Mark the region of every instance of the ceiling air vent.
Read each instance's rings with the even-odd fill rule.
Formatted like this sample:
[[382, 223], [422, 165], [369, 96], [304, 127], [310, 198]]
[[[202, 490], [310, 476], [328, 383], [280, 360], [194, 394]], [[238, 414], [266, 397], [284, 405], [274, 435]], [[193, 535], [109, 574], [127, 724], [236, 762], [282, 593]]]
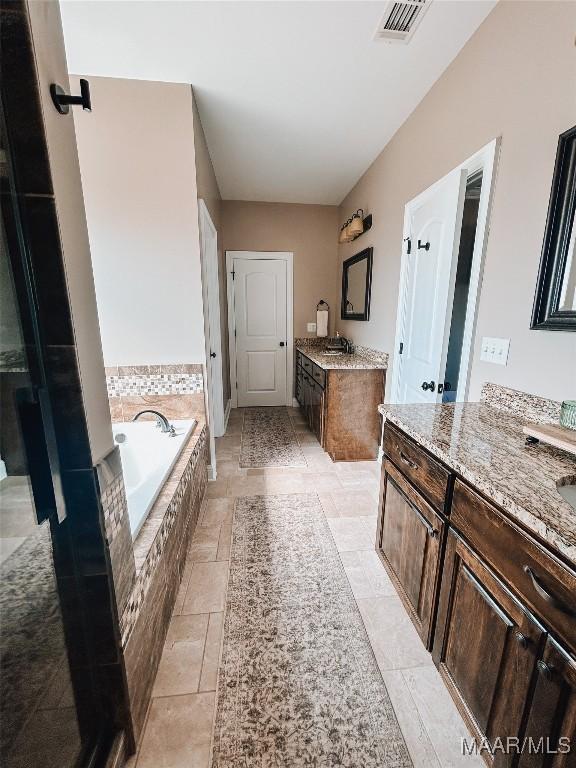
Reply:
[[374, 39], [388, 42], [407, 43], [411, 38], [433, 0], [405, 0], [401, 2], [389, 2], [376, 31]]

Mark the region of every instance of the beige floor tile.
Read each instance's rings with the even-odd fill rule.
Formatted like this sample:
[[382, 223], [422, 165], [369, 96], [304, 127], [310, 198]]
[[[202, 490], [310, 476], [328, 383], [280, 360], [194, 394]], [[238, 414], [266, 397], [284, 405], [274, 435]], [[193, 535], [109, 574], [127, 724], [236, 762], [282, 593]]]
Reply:
[[356, 599], [361, 613], [377, 660], [381, 670], [398, 669], [432, 665], [432, 660], [430, 655], [425, 649], [403, 605], [398, 597], [381, 597], [375, 598]]
[[341, 517], [363, 517], [376, 515], [378, 511], [377, 505], [373, 496], [368, 492], [361, 490], [351, 490], [341, 490], [333, 494], [333, 498], [334, 504]]
[[215, 694], [211, 692], [153, 699], [137, 762], [137, 768], [208, 768], [210, 764], [211, 736], [215, 702]]
[[217, 558], [217, 553], [218, 549], [217, 545], [207, 546], [197, 545], [193, 544], [190, 548], [186, 559], [192, 563], [197, 562], [206, 562], [215, 561]]
[[241, 434], [240, 433], [236, 434], [226, 435], [215, 439], [215, 444], [217, 449], [222, 450], [228, 450], [233, 449], [240, 448], [241, 444]]
[[206, 494], [208, 499], [226, 497], [228, 488], [228, 478], [223, 478], [208, 482]]
[[334, 463], [324, 451], [316, 452], [310, 454], [305, 457], [309, 468], [317, 472], [330, 471], [334, 471]]
[[397, 593], [378, 556], [374, 550], [366, 551], [341, 553], [347, 555], [344, 564], [347, 575], [355, 597], [360, 598], [397, 596]]
[[205, 646], [202, 667], [199, 691], [214, 691], [216, 687], [218, 672], [222, 639], [222, 634], [224, 619], [224, 612], [210, 614]]
[[433, 665], [425, 668], [417, 668], [401, 671], [415, 703], [425, 728], [442, 765], [452, 768], [481, 768], [484, 764], [481, 757], [462, 753], [462, 739], [467, 738], [470, 744], [471, 736], [455, 706], [437, 670]]
[[[215, 522], [209, 524], [197, 525], [194, 531], [191, 542], [191, 546], [210, 546], [217, 545], [219, 540], [220, 530], [222, 523], [220, 522]], [[222, 499], [222, 501], [227, 501], [227, 499]]]
[[155, 682], [152, 697], [179, 695], [198, 692], [202, 669], [205, 643], [209, 617], [206, 613], [194, 615], [181, 615], [173, 616], [168, 631]]
[[373, 546], [373, 542], [364, 524], [363, 519], [343, 518], [328, 518], [328, 522], [337, 548], [340, 552], [344, 551], [367, 550]]
[[234, 500], [229, 498], [218, 498], [207, 500], [199, 525], [206, 526], [218, 525], [224, 523], [231, 523], [233, 515]]
[[230, 558], [230, 552], [232, 536], [232, 522], [221, 525], [218, 543], [218, 547], [216, 556], [216, 560], [221, 561], [228, 561]]
[[224, 610], [225, 597], [227, 584], [229, 565], [228, 561], [217, 561], [213, 562], [194, 562], [187, 590], [182, 609], [182, 614], [193, 614], [219, 612]]
[[318, 496], [325, 515], [328, 518], [336, 518], [340, 516], [338, 509], [334, 503], [332, 494], [328, 492], [319, 492]]
[[308, 431], [306, 432], [298, 432], [297, 435], [298, 440], [301, 445], [313, 445], [321, 447], [315, 435]]
[[248, 477], [234, 477], [229, 479], [227, 491], [228, 497], [234, 498], [240, 496], [249, 496], [262, 494], [266, 492], [265, 484], [265, 480], [263, 477], [253, 476]]
[[207, 525], [197, 525], [192, 538], [188, 556], [189, 560], [195, 562], [202, 562], [215, 560], [217, 552], [220, 533], [221, 523]]
[[234, 456], [234, 458], [219, 459], [217, 456], [217, 478], [220, 479], [238, 476], [242, 476], [246, 475], [247, 470], [239, 466], [238, 456]]
[[441, 768], [440, 762], [435, 752], [419, 712], [407, 686], [401, 670], [388, 670], [383, 672], [383, 677], [412, 761], [414, 768]]
[[189, 583], [193, 565], [193, 560], [191, 557], [189, 551], [186, 561], [179, 589], [177, 594], [173, 611], [173, 616], [181, 613]]

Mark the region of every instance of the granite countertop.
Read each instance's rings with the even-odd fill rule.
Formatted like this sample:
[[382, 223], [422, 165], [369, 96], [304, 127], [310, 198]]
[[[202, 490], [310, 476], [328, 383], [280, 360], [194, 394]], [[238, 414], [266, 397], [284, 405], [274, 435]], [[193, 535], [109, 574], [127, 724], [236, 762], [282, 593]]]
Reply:
[[337, 355], [326, 354], [326, 351], [322, 348], [305, 345], [297, 345], [296, 349], [306, 356], [324, 370], [338, 370], [347, 369], [370, 370], [378, 369], [381, 370], [386, 370], [388, 366], [388, 355], [363, 348], [357, 349], [351, 354], [344, 353]]
[[527, 445], [521, 429], [527, 420], [484, 403], [465, 403], [436, 405], [382, 405], [378, 408], [384, 418], [399, 427], [498, 505], [527, 529], [535, 533], [566, 558], [576, 565], [576, 512], [558, 493], [556, 483], [562, 478], [573, 478], [576, 482], [576, 461], [567, 453], [542, 444]]

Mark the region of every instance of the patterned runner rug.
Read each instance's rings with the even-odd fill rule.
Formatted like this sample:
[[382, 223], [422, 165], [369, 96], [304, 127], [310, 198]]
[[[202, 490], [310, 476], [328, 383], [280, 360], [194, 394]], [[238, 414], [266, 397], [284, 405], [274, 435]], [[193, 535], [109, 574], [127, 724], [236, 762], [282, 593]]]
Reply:
[[412, 764], [357, 606], [316, 494], [295, 494], [291, 495], [240, 497], [236, 502], [222, 658], [218, 684], [218, 700], [214, 735], [213, 768], [334, 768], [408, 768]]
[[240, 467], [247, 468], [270, 467], [306, 467], [306, 461], [299, 444], [286, 407], [254, 407], [245, 410], [240, 459]]

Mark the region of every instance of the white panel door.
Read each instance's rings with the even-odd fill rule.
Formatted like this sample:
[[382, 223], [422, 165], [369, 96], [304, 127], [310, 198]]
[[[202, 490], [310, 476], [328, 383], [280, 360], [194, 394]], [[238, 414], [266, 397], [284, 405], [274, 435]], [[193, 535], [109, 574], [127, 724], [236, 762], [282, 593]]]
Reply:
[[234, 297], [238, 406], [286, 405], [287, 349], [287, 288], [286, 265], [285, 260], [249, 259], [235, 258], [233, 263], [234, 275]]
[[403, 266], [397, 329], [397, 369], [394, 399], [397, 403], [441, 402], [452, 311], [454, 289], [467, 171], [457, 169], [406, 205]]

